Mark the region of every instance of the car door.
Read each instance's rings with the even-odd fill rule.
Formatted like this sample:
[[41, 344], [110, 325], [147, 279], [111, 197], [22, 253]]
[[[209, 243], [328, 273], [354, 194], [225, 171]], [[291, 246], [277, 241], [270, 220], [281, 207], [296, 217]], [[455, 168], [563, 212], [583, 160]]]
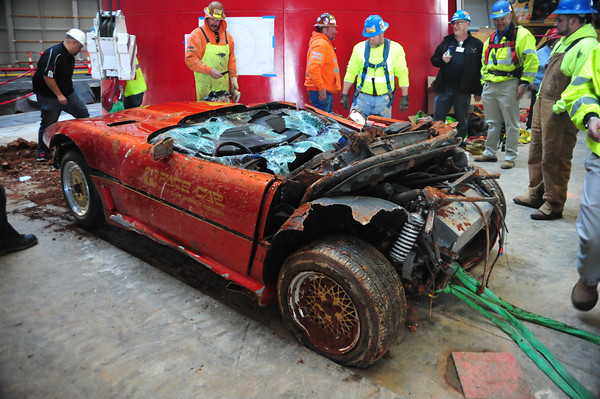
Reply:
[[270, 174], [245, 170], [176, 152], [158, 161], [151, 161], [148, 148], [137, 145], [121, 165], [121, 180], [127, 188], [121, 192], [123, 211], [149, 228], [157, 238], [165, 237], [210, 267], [226, 268], [241, 275], [247, 275], [256, 229], [265, 193], [276, 178]]

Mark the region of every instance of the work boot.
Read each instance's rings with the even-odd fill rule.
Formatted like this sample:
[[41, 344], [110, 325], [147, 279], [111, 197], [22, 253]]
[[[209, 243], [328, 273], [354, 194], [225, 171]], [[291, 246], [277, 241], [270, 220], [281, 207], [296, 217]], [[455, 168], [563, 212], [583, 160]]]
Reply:
[[19, 234], [5, 240], [0, 243], [0, 256], [13, 252], [24, 250], [33, 246], [37, 244], [38, 240], [36, 236], [32, 234]]
[[579, 278], [572, 291], [571, 299], [573, 304], [576, 309], [583, 311], [588, 311], [592, 309], [596, 304], [598, 300], [597, 284], [593, 286], [589, 286], [583, 282], [581, 278]]
[[474, 156], [474, 161], [479, 162], [495, 162], [497, 161], [497, 157], [495, 156], [484, 155]]
[[532, 198], [529, 194], [526, 194], [513, 198], [513, 202], [518, 205], [519, 205], [536, 209], [540, 208], [543, 204], [543, 200], [538, 198]]
[[503, 161], [500, 167], [502, 168], [500, 169], [510, 169], [514, 167], [515, 166], [515, 162], [511, 160], [507, 160]]
[[561, 219], [563, 215], [562, 214], [562, 210], [559, 211], [553, 210], [548, 202], [545, 202], [538, 210], [529, 215], [533, 220], [548, 220]]
[[39, 150], [37, 154], [37, 161], [41, 162], [45, 162], [50, 160], [50, 156], [49, 152], [41, 150]]

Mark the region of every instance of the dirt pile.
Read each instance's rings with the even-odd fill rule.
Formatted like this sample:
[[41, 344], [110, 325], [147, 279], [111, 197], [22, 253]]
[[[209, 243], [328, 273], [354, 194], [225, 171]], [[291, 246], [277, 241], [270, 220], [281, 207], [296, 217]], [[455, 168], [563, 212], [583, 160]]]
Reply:
[[[7, 196], [12, 200], [20, 202], [24, 200], [30, 201], [36, 205], [22, 211], [32, 217], [41, 217], [42, 208], [44, 208], [44, 217], [50, 212], [54, 212], [56, 216], [64, 214], [66, 207], [60, 185], [60, 172], [48, 162], [37, 162], [37, 143], [19, 138], [5, 146], [0, 146], [0, 182], [7, 190]], [[47, 205], [54, 205], [54, 207], [44, 207]]]

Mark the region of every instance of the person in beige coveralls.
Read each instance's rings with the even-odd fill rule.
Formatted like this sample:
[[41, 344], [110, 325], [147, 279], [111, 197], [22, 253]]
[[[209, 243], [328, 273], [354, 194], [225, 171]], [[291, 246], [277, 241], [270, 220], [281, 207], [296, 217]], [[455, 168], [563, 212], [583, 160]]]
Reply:
[[570, 119], [563, 101], [559, 101], [562, 93], [571, 82], [572, 77], [577, 75], [592, 49], [598, 45], [596, 32], [591, 24], [591, 14], [596, 12], [592, 7], [592, 0], [562, 0], [555, 12], [557, 16], [556, 22], [558, 34], [564, 35], [553, 50], [540, 86], [538, 98], [534, 106], [528, 164], [530, 178], [528, 193], [512, 199], [516, 204], [538, 209], [529, 216], [536, 220], [549, 220], [561, 218], [567, 195], [568, 183], [570, 176], [572, 155], [577, 139], [578, 130]]

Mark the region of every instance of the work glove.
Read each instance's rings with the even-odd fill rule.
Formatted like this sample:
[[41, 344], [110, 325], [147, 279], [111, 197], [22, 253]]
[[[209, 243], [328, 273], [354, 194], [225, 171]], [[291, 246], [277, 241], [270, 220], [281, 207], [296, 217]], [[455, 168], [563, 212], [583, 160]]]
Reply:
[[521, 99], [521, 98], [525, 93], [528, 87], [528, 85], [526, 84], [520, 84], [518, 87], [516, 98], [517, 99]]
[[399, 103], [399, 109], [401, 112], [405, 112], [408, 109], [409, 105], [409, 97], [407, 94], [406, 96], [402, 96]]
[[236, 77], [230, 77], [232, 93], [231, 91], [231, 93], [233, 102], [238, 102], [241, 96], [241, 94], [239, 90], [238, 78]]
[[345, 110], [348, 110], [349, 108], [349, 99], [348, 94], [341, 94], [341, 98], [340, 102], [342, 106]]
[[232, 90], [239, 90], [238, 78], [236, 77], [231, 77], [231, 84]]

